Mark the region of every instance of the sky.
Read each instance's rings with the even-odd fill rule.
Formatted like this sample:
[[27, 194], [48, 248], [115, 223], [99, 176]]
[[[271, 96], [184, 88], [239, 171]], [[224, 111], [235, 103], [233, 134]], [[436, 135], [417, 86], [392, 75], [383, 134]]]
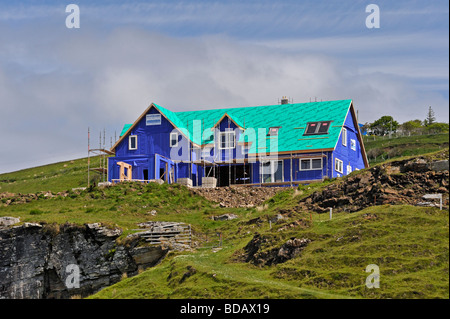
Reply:
[[[88, 156], [87, 131], [91, 131], [91, 148], [98, 146], [100, 132], [106, 131], [106, 147], [110, 147], [126, 123], [132, 123], [153, 102], [175, 111], [277, 104], [281, 96], [289, 96], [295, 103], [325, 100], [352, 99], [361, 123], [372, 122], [385, 115], [391, 115], [400, 123], [414, 119], [424, 120], [431, 105], [438, 122], [449, 122], [449, 5], [447, 1], [310, 0], [300, 1], [204, 1], [200, 0], [184, 1], [76, 1], [0, 1], [0, 173]], [[79, 7], [80, 28], [66, 28], [66, 18], [73, 13], [65, 11], [70, 2]], [[379, 7], [379, 28], [368, 28], [366, 22], [374, 12], [365, 10], [371, 3]]]

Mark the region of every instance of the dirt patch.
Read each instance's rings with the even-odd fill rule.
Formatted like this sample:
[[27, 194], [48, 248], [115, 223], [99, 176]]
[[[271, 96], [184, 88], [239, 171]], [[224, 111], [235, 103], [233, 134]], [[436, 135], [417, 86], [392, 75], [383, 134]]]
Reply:
[[238, 187], [234, 186], [234, 187], [201, 188], [192, 189], [193, 193], [204, 197], [209, 200], [217, 203], [222, 207], [255, 207], [263, 204], [268, 199], [272, 197], [279, 192], [288, 189], [284, 187]]

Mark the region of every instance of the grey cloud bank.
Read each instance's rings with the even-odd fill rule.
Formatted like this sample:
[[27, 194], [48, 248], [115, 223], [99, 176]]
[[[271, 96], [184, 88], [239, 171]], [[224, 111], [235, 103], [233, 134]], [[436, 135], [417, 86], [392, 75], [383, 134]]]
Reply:
[[[297, 102], [306, 102], [316, 97], [320, 100], [353, 99], [360, 116], [360, 122], [373, 121], [387, 113], [400, 122], [416, 118], [423, 119], [430, 104], [440, 121], [448, 121], [448, 35], [431, 32], [406, 36], [396, 33], [371, 35], [362, 30], [364, 36], [335, 36], [312, 39], [298, 38], [264, 39], [238, 38], [221, 33], [187, 36], [174, 36], [136, 24], [122, 22], [107, 28], [91, 18], [81, 19], [81, 29], [69, 30], [64, 27], [65, 14], [62, 10], [60, 24], [56, 28], [55, 8], [48, 23], [41, 21], [46, 10], [36, 13], [38, 24], [11, 22], [6, 13], [0, 16], [0, 132], [0, 173], [65, 160], [87, 156], [87, 126], [92, 128], [94, 144], [96, 134], [105, 127], [108, 136], [120, 133], [123, 124], [132, 122], [152, 101], [175, 111], [225, 107], [276, 104], [281, 95], [287, 95]], [[404, 55], [410, 47], [412, 53]]]

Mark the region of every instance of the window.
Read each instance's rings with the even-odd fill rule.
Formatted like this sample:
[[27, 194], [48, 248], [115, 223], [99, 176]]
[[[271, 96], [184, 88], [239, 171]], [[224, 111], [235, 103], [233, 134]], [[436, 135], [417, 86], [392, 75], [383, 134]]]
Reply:
[[317, 170], [322, 169], [322, 159], [320, 158], [309, 158], [307, 159], [301, 159], [299, 160], [300, 162], [299, 166], [301, 171], [308, 170]]
[[211, 155], [211, 148], [203, 148], [201, 152], [201, 158], [205, 159], [210, 157]]
[[235, 132], [233, 131], [228, 131], [224, 132], [220, 132], [219, 135], [220, 139], [219, 140], [219, 149], [234, 149], [235, 147]]
[[319, 122], [309, 122], [307, 123], [307, 127], [304, 134], [302, 135], [317, 135], [328, 134], [329, 129], [331, 121], [323, 121]]
[[137, 150], [137, 135], [130, 135], [129, 138], [129, 150]]
[[247, 145], [242, 145], [241, 148], [241, 155], [248, 155], [250, 151], [250, 145], [246, 144]]
[[146, 126], [159, 125], [161, 125], [161, 114], [147, 114], [146, 117]]
[[342, 144], [343, 146], [347, 146], [347, 130], [346, 128], [342, 128]]
[[178, 133], [176, 132], [172, 132], [174, 133], [170, 133], [170, 147], [177, 147], [178, 145]]
[[267, 136], [278, 136], [278, 132], [281, 127], [270, 127]]
[[342, 174], [343, 172], [343, 161], [336, 158], [335, 159], [335, 170], [340, 173]]
[[347, 165], [347, 169], [346, 174], [350, 174], [352, 171], [352, 167], [349, 165]]
[[318, 130], [318, 134], [324, 134], [328, 133], [329, 126], [329, 122], [321, 122], [319, 127]]
[[260, 171], [261, 176], [262, 180], [263, 183], [280, 182], [284, 181], [283, 180], [283, 161], [281, 160], [273, 160], [275, 161], [271, 161], [261, 162]]
[[356, 140], [355, 139], [351, 139], [351, 149], [356, 151]]

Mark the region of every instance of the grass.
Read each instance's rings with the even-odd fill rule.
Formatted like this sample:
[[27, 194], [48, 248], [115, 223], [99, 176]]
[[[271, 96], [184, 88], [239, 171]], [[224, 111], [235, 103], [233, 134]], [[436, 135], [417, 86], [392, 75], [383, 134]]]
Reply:
[[[389, 138], [385, 137], [364, 136], [364, 143], [366, 151], [367, 152], [370, 164], [374, 164], [382, 162], [386, 160], [406, 156], [412, 156], [424, 154], [441, 150], [449, 147], [449, 133], [443, 133], [441, 134], [434, 134], [398, 137]], [[373, 155], [377, 155], [375, 159]]]
[[[353, 214], [340, 213], [330, 221], [315, 216], [312, 228], [292, 231], [281, 235], [277, 234], [278, 225], [271, 229], [265, 226], [257, 229], [260, 235], [277, 238], [270, 243], [270, 248], [277, 247], [290, 237], [309, 238], [313, 240], [298, 257], [277, 265], [260, 267], [237, 260], [236, 256], [251, 238], [253, 233], [236, 238], [228, 239], [229, 234], [225, 235], [224, 248], [216, 253], [208, 249], [201, 249], [185, 254], [172, 254], [158, 266], [147, 270], [135, 277], [126, 279], [95, 294], [90, 298], [278, 298], [449, 298], [448, 275], [448, 214], [433, 208], [422, 208], [407, 206], [383, 206], [369, 208]], [[370, 289], [365, 286], [367, 274], [364, 269], [370, 264], [379, 265], [381, 277], [379, 289]], [[376, 219], [367, 219], [368, 214], [376, 215]]]
[[[46, 191], [59, 192], [74, 188], [87, 186], [87, 176], [88, 158], [83, 158], [74, 160], [62, 162], [31, 168], [9, 173], [0, 174], [0, 192], [25, 193], [34, 193], [42, 191]], [[100, 157], [90, 157], [90, 167], [100, 167]], [[91, 182], [96, 182], [101, 181], [100, 174], [95, 172], [90, 172]]]
[[[137, 223], [152, 220], [185, 222], [192, 225], [195, 240], [201, 244], [194, 252], [172, 253], [159, 265], [131, 278], [125, 278], [120, 282], [97, 293], [91, 298], [328, 298], [448, 298], [448, 236], [449, 225], [448, 212], [432, 208], [423, 208], [408, 206], [381, 206], [371, 207], [356, 213], [337, 213], [330, 222], [327, 215], [295, 211], [295, 204], [309, 193], [336, 181], [330, 180], [325, 182], [284, 191], [266, 202], [264, 209], [248, 208], [222, 208], [190, 192], [187, 188], [178, 185], [125, 183], [110, 188], [86, 190], [72, 193], [66, 198], [40, 198], [27, 203], [0, 207], [0, 216], [20, 217], [22, 222], [72, 223], [79, 224], [98, 222], [112, 226], [118, 226], [124, 229], [123, 237], [132, 232]], [[261, 267], [242, 261], [243, 248], [256, 233], [268, 239], [267, 244], [261, 250], [268, 251], [278, 248], [290, 238], [308, 238], [313, 241], [294, 259], [275, 265]], [[368, 264], [378, 264], [381, 272], [381, 289], [367, 289], [364, 284], [368, 274], [364, 271]], [[292, 216], [270, 226], [268, 219], [282, 210], [290, 210]], [[213, 221], [210, 216], [233, 212], [239, 218], [227, 221]], [[223, 234], [223, 248], [216, 252], [210, 248], [218, 243], [215, 236], [218, 231]], [[310, 221], [303, 226], [280, 231], [282, 227], [299, 220]], [[158, 211], [155, 217], [147, 213], [152, 210]], [[373, 215], [377, 217], [372, 219], [366, 218]]]
[[[328, 180], [280, 192], [257, 208], [222, 208], [178, 185], [126, 183], [103, 189], [95, 188], [78, 191], [70, 189], [87, 185], [87, 159], [79, 159], [0, 175], [0, 192], [33, 193], [40, 191], [69, 191], [68, 196], [49, 198], [42, 196], [25, 203], [5, 206], [5, 197], [0, 204], [0, 216], [20, 217], [21, 222], [44, 222], [57, 225], [67, 223], [82, 224], [98, 222], [113, 227], [121, 227], [124, 231], [121, 239], [137, 228], [137, 223], [148, 221], [177, 221], [191, 224], [198, 246], [193, 252], [171, 252], [162, 263], [131, 278], [124, 278], [118, 283], [102, 290], [90, 298], [343, 298], [449, 298], [449, 218], [447, 210], [400, 205], [373, 206], [355, 213], [336, 213], [330, 221], [328, 215], [297, 210], [298, 202], [315, 191], [320, 191], [329, 184], [345, 182], [346, 178]], [[259, 266], [243, 261], [244, 248], [257, 232], [266, 241], [259, 250], [266, 252], [278, 249], [290, 238], [307, 238], [311, 241], [298, 256], [285, 262], [268, 266]], [[440, 135], [392, 139], [366, 143], [366, 149], [379, 148], [402, 147], [407, 153], [413, 138], [417, 139], [416, 152], [423, 154], [430, 149], [425, 144], [435, 143], [438, 150], [448, 142], [448, 136]], [[380, 289], [369, 289], [365, 286], [366, 268], [370, 263], [380, 266]], [[213, 221], [210, 216], [234, 213], [239, 218], [227, 221]], [[290, 217], [269, 225], [270, 218], [280, 213]], [[223, 236], [222, 250], [210, 249], [218, 244], [218, 232]], [[99, 166], [99, 158], [92, 158], [91, 166]], [[364, 174], [366, 169], [351, 174]], [[156, 209], [157, 215], [148, 214]]]

